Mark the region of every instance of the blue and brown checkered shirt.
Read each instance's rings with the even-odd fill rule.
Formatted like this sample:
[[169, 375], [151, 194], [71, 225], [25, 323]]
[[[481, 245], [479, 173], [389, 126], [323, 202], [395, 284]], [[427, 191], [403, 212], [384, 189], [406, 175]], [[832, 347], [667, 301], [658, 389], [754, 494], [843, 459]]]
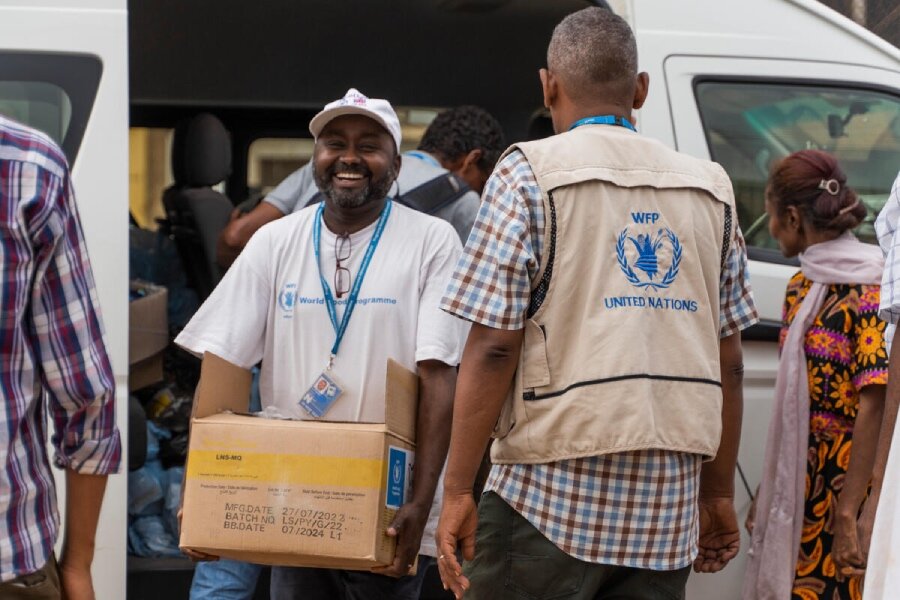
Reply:
[[[496, 492], [563, 551], [583, 561], [657, 570], [671, 570], [688, 566], [696, 555], [698, 528], [697, 503], [702, 456], [658, 450], [645, 450], [532, 465], [494, 465], [484, 490]], [[487, 183], [480, 211], [442, 304], [442, 309], [472, 322], [499, 329], [523, 328], [533, 283], [538, 272], [544, 241], [544, 206], [536, 178], [523, 154], [515, 150], [502, 160]], [[720, 337], [728, 337], [754, 324], [758, 319], [748, 279], [746, 249], [740, 229], [736, 226], [721, 278]]]

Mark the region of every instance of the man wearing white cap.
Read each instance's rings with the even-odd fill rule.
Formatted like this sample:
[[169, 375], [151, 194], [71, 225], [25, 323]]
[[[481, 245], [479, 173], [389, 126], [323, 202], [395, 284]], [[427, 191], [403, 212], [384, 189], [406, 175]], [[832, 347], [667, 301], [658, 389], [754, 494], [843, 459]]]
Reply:
[[[449, 222], [456, 230], [463, 244], [467, 239], [480, 205], [480, 196], [485, 183], [501, 154], [507, 147], [502, 127], [495, 117], [482, 108], [469, 104], [448, 109], [438, 114], [423, 133], [416, 150], [408, 151], [401, 156], [403, 164], [391, 193], [396, 201]], [[322, 197], [313, 180], [311, 163], [307, 163], [284, 179], [250, 210], [240, 207], [234, 210], [228, 223], [219, 235], [217, 246], [217, 261], [222, 268], [229, 267], [255, 231], [265, 224], [316, 202]]]
[[[272, 598], [418, 598], [423, 574], [435, 552], [432, 537], [441, 495], [438, 482], [447, 451], [455, 372], [466, 333], [465, 324], [439, 310], [440, 295], [462, 249], [451, 225], [393, 202], [387, 195], [399, 169], [400, 124], [390, 104], [350, 89], [343, 98], [327, 105], [309, 124], [315, 140], [314, 178], [326, 201], [264, 226], [255, 234], [228, 273], [175, 342], [198, 355], [210, 351], [245, 369], [262, 361], [260, 386], [263, 405], [298, 418], [322, 417], [334, 421], [378, 421], [383, 412], [386, 363], [391, 358], [420, 375], [416, 470], [411, 497], [401, 508], [387, 533], [398, 538], [395, 562], [373, 573], [305, 568], [274, 567], [272, 574]], [[308, 403], [307, 393], [320, 377], [328, 377], [341, 392], [333, 402], [320, 398]], [[418, 553], [422, 554], [416, 577], [407, 576]]]

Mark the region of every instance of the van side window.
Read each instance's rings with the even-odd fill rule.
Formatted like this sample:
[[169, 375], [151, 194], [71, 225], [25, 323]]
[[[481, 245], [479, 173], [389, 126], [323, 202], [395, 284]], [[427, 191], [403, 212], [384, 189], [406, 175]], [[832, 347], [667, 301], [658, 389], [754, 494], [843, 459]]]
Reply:
[[247, 181], [251, 196], [263, 197], [267, 194], [292, 173], [303, 166], [312, 158], [314, 143], [311, 138], [257, 138], [250, 144], [248, 152]]
[[130, 127], [129, 132], [129, 210], [138, 225], [143, 229], [156, 230], [158, 226], [157, 220], [165, 217], [162, 200], [163, 193], [174, 181], [171, 165], [171, 148], [174, 129], [164, 128]]
[[12, 119], [43, 131], [62, 147], [70, 163], [74, 164], [94, 101], [102, 71], [102, 64], [96, 56], [46, 53], [0, 52], [0, 113]]
[[64, 138], [71, 120], [71, 101], [63, 89], [51, 83], [32, 81], [0, 81], [0, 113], [16, 121], [30, 125], [44, 132], [60, 144]]
[[856, 233], [862, 240], [875, 243], [873, 220], [886, 201], [900, 165], [896, 160], [900, 154], [900, 98], [877, 90], [852, 89], [829, 85], [804, 85], [791, 83], [698, 81], [695, 85], [695, 92], [711, 156], [725, 168], [733, 182], [739, 219], [753, 259], [775, 260], [775, 253], [764, 251], [777, 249], [777, 245], [769, 234], [764, 208], [764, 188], [770, 168], [775, 161], [795, 151], [812, 148], [828, 151], [837, 157], [848, 177], [848, 182], [857, 191], [870, 212]]

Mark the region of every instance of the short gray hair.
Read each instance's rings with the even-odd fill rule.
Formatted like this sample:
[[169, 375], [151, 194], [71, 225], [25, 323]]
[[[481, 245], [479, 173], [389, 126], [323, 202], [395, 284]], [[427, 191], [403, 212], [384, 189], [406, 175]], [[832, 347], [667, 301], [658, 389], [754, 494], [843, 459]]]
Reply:
[[637, 49], [634, 34], [625, 20], [611, 11], [596, 7], [589, 7], [569, 15], [555, 27], [548, 49], [547, 58], [548, 68], [562, 79], [567, 86], [567, 91], [577, 96], [589, 93], [606, 84], [631, 82], [637, 72]]

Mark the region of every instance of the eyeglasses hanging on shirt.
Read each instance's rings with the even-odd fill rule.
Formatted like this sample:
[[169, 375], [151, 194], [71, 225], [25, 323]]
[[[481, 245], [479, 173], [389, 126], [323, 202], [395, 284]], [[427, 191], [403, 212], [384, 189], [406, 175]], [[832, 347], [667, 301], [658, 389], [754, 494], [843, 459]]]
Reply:
[[[335, 332], [335, 339], [325, 369], [299, 401], [299, 405], [313, 418], [321, 418], [343, 393], [343, 389], [331, 372], [341, 343], [356, 305], [361, 287], [371, 261], [387, 223], [392, 208], [392, 200], [388, 197], [380, 215], [349, 294], [342, 319], [338, 322], [334, 296], [342, 294], [339, 284], [344, 275], [339, 275], [341, 268], [346, 272], [346, 281], [349, 282], [349, 270], [339, 264], [349, 259], [350, 253], [350, 240], [348, 235], [338, 236], [335, 243], [336, 269], [334, 295], [329, 286], [322, 273], [320, 250], [321, 232], [323, 220], [324, 203], [320, 203], [317, 210], [313, 227], [313, 247], [328, 315]], [[340, 241], [343, 237], [347, 242]]]
[[344, 233], [335, 237], [335, 244], [334, 248], [336, 264], [333, 283], [334, 283], [335, 296], [339, 299], [349, 292], [350, 288], [351, 273], [348, 268], [342, 266], [342, 262], [348, 261], [350, 257], [352, 249], [351, 239], [348, 233]]

